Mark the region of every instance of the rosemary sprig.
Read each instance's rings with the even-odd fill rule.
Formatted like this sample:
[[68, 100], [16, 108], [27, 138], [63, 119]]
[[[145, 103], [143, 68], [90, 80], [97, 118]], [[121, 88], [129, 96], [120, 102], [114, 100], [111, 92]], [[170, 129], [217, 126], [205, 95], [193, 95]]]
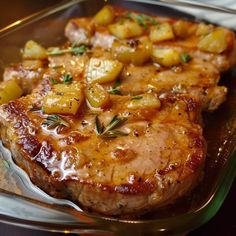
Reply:
[[103, 138], [115, 138], [119, 136], [126, 136], [129, 134], [115, 129], [119, 127], [128, 119], [124, 118], [119, 118], [116, 114], [109, 123], [105, 126], [101, 123], [97, 115], [95, 118], [95, 128], [97, 135]]
[[47, 126], [48, 129], [53, 129], [59, 126], [70, 127], [70, 124], [59, 116], [60, 115], [49, 115], [46, 119], [42, 124], [43, 125]]
[[121, 82], [118, 78], [118, 80], [116, 80], [112, 88], [109, 90], [107, 91], [111, 94], [116, 94], [120, 95], [121, 93], [120, 89], [118, 88], [121, 84]]
[[85, 53], [87, 51], [88, 47], [85, 45], [78, 46], [75, 44], [74, 44], [70, 47], [65, 49], [55, 48], [49, 51], [48, 50], [48, 55], [61, 55], [67, 53], [72, 53], [74, 55], [81, 55]]
[[69, 74], [64, 74], [63, 77], [63, 83], [66, 84], [70, 84], [72, 81], [73, 77]]

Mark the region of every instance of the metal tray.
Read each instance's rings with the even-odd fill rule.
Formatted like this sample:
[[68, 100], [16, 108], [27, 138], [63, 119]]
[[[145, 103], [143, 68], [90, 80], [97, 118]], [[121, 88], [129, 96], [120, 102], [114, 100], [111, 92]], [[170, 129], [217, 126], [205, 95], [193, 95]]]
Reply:
[[[208, 144], [208, 151], [205, 168], [205, 175], [200, 185], [189, 195], [178, 200], [174, 204], [134, 220], [124, 220], [94, 215], [81, 211], [76, 205], [66, 200], [54, 199], [44, 193], [32, 184], [26, 174], [14, 164], [8, 151], [1, 146], [0, 159], [0, 221], [31, 228], [61, 232], [88, 233], [112, 235], [181, 235], [200, 226], [214, 216], [222, 204], [230, 188], [236, 173], [236, 67], [223, 75], [221, 82], [229, 88], [227, 100], [216, 112], [204, 114], [204, 135]], [[22, 19], [0, 31], [0, 74], [9, 63], [20, 61], [20, 50], [28, 39], [33, 39], [46, 46], [59, 45], [65, 41], [63, 34], [66, 22], [72, 17], [92, 15], [99, 10], [104, 3], [103, 1], [83, 0], [65, 1], [52, 8], [37, 13], [32, 16]], [[165, 7], [142, 3], [115, 0], [111, 3], [144, 12], [175, 17], [187, 18], [193, 20], [192, 16]]]

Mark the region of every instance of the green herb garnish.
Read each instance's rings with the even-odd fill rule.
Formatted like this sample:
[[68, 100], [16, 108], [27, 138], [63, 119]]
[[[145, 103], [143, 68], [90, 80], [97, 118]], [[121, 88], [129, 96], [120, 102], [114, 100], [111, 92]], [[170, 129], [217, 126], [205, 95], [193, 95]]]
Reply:
[[188, 53], [184, 53], [180, 55], [180, 57], [181, 61], [185, 63], [189, 62], [192, 58]]
[[63, 83], [66, 84], [70, 84], [72, 81], [73, 77], [69, 74], [64, 74], [63, 77]]
[[137, 95], [138, 96], [134, 96], [130, 99], [133, 100], [139, 100], [143, 98], [143, 96]]
[[97, 115], [95, 118], [95, 128], [97, 135], [103, 138], [115, 138], [119, 136], [126, 136], [129, 134], [115, 129], [119, 127], [128, 119], [124, 118], [119, 118], [116, 114], [109, 123], [105, 126], [101, 123]]
[[58, 81], [57, 80], [53, 78], [49, 78], [50, 82], [53, 84], [58, 84]]
[[142, 26], [146, 29], [148, 28], [148, 24], [155, 25], [159, 24], [158, 23], [155, 18], [149, 16], [144, 14], [134, 14], [130, 12], [129, 11], [126, 15], [127, 18], [135, 20], [138, 24]]
[[78, 46], [75, 44], [74, 44], [70, 47], [65, 49], [55, 48], [49, 51], [48, 50], [48, 55], [61, 55], [67, 53], [72, 53], [74, 55], [81, 55], [85, 53], [87, 51], [88, 47], [85, 45]]
[[59, 116], [60, 115], [49, 115], [46, 119], [42, 124], [43, 125], [47, 126], [48, 129], [53, 129], [59, 126], [70, 127], [70, 124]]
[[136, 22], [137, 20], [138, 24], [142, 26], [146, 29], [148, 28], [147, 23], [145, 19], [144, 15], [137, 15], [136, 18]]
[[116, 94], [120, 95], [121, 93], [120, 89], [118, 88], [121, 84], [121, 82], [118, 78], [118, 80], [116, 80], [112, 88], [109, 90], [107, 91], [111, 94]]

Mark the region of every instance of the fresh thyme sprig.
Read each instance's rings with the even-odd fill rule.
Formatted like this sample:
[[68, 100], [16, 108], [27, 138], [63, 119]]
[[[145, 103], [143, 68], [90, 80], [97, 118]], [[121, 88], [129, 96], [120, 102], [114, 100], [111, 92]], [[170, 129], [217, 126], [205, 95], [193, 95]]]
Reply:
[[119, 88], [120, 84], [121, 86], [121, 82], [118, 78], [118, 80], [116, 80], [112, 88], [109, 90], [107, 91], [111, 94], [115, 94], [120, 95], [121, 93], [120, 89]]
[[69, 74], [64, 74], [63, 77], [63, 83], [66, 84], [70, 84], [72, 81], [73, 77]]
[[42, 124], [43, 125], [47, 126], [48, 129], [53, 129], [60, 126], [69, 127], [70, 127], [70, 124], [59, 116], [60, 115], [49, 115], [46, 119]]
[[61, 55], [67, 53], [72, 53], [74, 55], [81, 55], [85, 53], [87, 51], [88, 47], [85, 45], [78, 46], [75, 44], [72, 45], [72, 46], [65, 49], [55, 48], [49, 51], [48, 50], [48, 55]]
[[128, 119], [124, 118], [121, 118], [116, 115], [115, 115], [109, 123], [105, 126], [101, 123], [97, 115], [95, 118], [95, 126], [96, 134], [99, 136], [103, 138], [115, 138], [119, 136], [126, 136], [129, 134], [115, 129], [118, 128]]
[[152, 17], [144, 14], [134, 14], [129, 12], [128, 14], [127, 12], [127, 18], [135, 20], [137, 23], [146, 29], [148, 28], [148, 24], [155, 25], [159, 24], [158, 23], [155, 18]]

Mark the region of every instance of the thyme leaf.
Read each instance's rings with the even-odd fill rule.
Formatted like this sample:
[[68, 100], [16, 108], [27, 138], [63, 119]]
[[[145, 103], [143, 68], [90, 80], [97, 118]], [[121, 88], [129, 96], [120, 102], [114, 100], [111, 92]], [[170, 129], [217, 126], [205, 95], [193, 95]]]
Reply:
[[134, 96], [130, 99], [133, 100], [139, 100], [143, 98], [143, 96], [137, 95], [138, 96]]
[[67, 53], [72, 53], [74, 55], [80, 55], [84, 54], [87, 50], [88, 49], [87, 45], [84, 45], [78, 46], [75, 44], [74, 44], [70, 47], [65, 49], [55, 48], [47, 52], [49, 56], [50, 54], [51, 56], [56, 55], [61, 55]]
[[184, 53], [180, 55], [180, 57], [181, 61], [185, 63], [189, 62], [192, 58], [188, 53]]
[[43, 125], [47, 126], [48, 129], [53, 129], [59, 126], [70, 127], [70, 124], [59, 116], [60, 115], [49, 115], [46, 119], [42, 124]]
[[70, 84], [72, 81], [73, 77], [69, 74], [64, 74], [63, 77], [63, 83], [66, 84]]
[[119, 118], [116, 114], [109, 123], [105, 126], [102, 124], [101, 123], [97, 115], [95, 118], [95, 127], [97, 135], [103, 138], [115, 138], [119, 136], [126, 136], [129, 134], [115, 129], [118, 128], [128, 119], [124, 118]]
[[148, 24], [155, 25], [159, 24], [158, 23], [155, 18], [152, 17], [144, 14], [134, 14], [130, 12], [129, 11], [126, 15], [127, 18], [134, 20], [140, 25], [144, 27], [146, 29], [148, 28]]
[[121, 91], [117, 88], [113, 88], [108, 91], [110, 94], [114, 94], [119, 95], [121, 94]]
[[121, 93], [120, 89], [118, 88], [121, 84], [121, 82], [118, 78], [118, 80], [116, 80], [112, 88], [109, 90], [107, 91], [111, 94], [116, 94], [120, 95]]

